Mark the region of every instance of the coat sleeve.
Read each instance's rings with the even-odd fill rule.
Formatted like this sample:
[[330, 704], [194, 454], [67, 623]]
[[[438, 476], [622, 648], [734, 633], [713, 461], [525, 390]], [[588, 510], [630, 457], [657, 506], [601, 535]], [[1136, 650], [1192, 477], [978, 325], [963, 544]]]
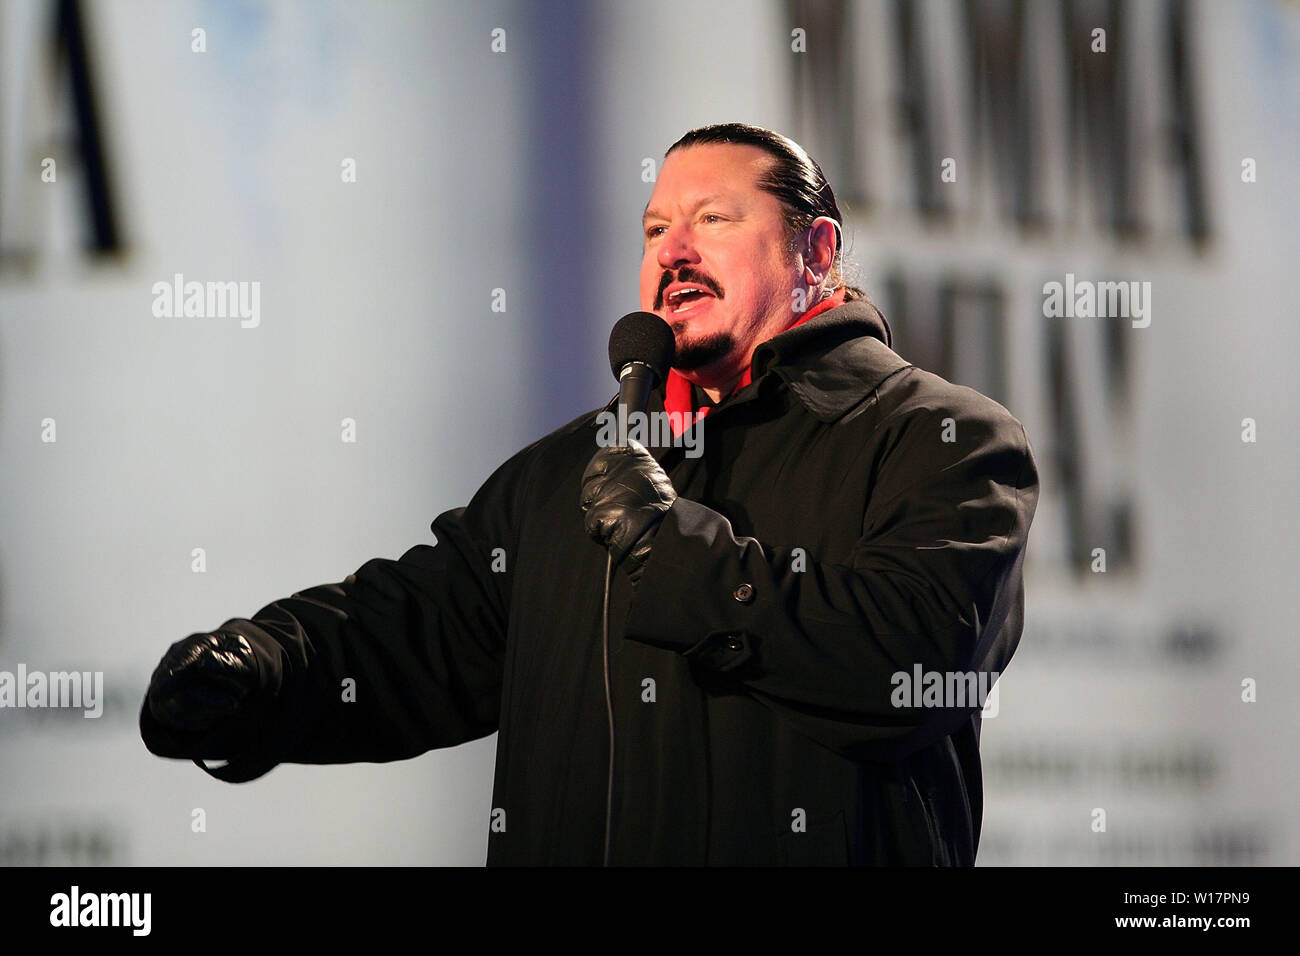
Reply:
[[[1023, 617], [1022, 560], [1038, 495], [1037, 470], [1022, 426], [999, 406], [980, 396], [945, 409], [925, 408], [894, 416], [879, 425], [882, 450], [871, 487], [863, 489], [865, 505], [861, 536], [843, 563], [822, 561], [794, 541], [766, 543], [736, 535], [726, 517], [697, 502], [678, 498], [664, 518], [627, 615], [626, 637], [683, 653], [694, 666], [732, 683], [823, 744], [854, 759], [898, 759], [951, 733], [978, 708], [917, 707], [898, 691], [919, 674], [1000, 673], [1018, 643]], [[954, 418], [955, 441], [943, 441], [945, 418]], [[835, 521], [835, 515], [818, 515], [813, 521]]]
[[[151, 751], [172, 757], [182, 750], [211, 775], [233, 783], [254, 779], [281, 762], [317, 764], [401, 759], [489, 735], [498, 725], [516, 523], [525, 449], [497, 470], [466, 507], [444, 512], [431, 523], [437, 545], [417, 544], [398, 559], [373, 558], [340, 583], [315, 586], [269, 604], [250, 618], [228, 620], [221, 628], [244, 635], [252, 646], [260, 673], [261, 690], [239, 716], [198, 741], [178, 742], [142, 708], [141, 731]], [[206, 767], [198, 758], [227, 758], [223, 767]]]

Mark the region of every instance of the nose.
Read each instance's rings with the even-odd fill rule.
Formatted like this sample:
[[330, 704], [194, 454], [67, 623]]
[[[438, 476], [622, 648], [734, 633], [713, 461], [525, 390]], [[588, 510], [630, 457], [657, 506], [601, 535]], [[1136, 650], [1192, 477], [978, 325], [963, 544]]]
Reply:
[[693, 237], [687, 224], [669, 226], [658, 244], [657, 257], [658, 264], [666, 270], [674, 270], [685, 264], [698, 262], [699, 258], [694, 246]]

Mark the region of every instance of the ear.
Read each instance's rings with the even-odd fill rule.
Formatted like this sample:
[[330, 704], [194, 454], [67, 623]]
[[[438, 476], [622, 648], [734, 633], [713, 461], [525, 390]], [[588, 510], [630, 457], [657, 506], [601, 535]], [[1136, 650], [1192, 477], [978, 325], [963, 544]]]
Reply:
[[803, 255], [805, 266], [813, 270], [819, 278], [824, 278], [829, 273], [838, 249], [838, 226], [832, 218], [822, 216], [815, 219], [806, 233]]

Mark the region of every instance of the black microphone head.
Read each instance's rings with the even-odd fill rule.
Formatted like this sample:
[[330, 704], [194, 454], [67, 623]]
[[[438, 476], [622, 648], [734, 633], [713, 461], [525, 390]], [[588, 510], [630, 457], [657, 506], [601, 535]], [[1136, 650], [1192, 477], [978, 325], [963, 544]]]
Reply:
[[669, 325], [657, 315], [647, 312], [633, 312], [622, 317], [614, 326], [609, 339], [609, 355], [613, 374], [619, 379], [624, 367], [632, 361], [647, 364], [654, 372], [659, 382], [664, 381], [675, 356], [675, 337]]

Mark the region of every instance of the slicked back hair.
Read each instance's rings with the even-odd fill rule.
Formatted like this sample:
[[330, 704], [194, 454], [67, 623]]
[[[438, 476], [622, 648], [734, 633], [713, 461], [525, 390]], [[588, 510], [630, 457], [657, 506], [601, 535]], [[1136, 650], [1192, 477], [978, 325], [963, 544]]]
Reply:
[[767, 152], [775, 161], [757, 185], [776, 197], [784, 209], [787, 251], [792, 257], [797, 250], [802, 236], [817, 217], [827, 216], [836, 223], [837, 246], [830, 274], [832, 288], [845, 287], [846, 301], [863, 300], [875, 307], [864, 291], [845, 282], [843, 275], [843, 238], [842, 217], [835, 196], [820, 167], [798, 143], [775, 131], [742, 123], [726, 123], [691, 129], [666, 151], [665, 159], [676, 150], [692, 146], [712, 144], [734, 144], [755, 146]]

